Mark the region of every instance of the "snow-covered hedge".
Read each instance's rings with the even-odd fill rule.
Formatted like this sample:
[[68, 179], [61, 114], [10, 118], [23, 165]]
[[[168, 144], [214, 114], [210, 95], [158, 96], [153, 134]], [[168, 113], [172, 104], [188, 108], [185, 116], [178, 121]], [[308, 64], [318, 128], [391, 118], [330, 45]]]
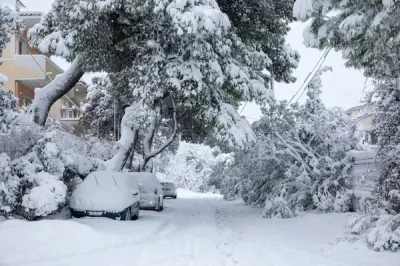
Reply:
[[86, 139], [75, 136], [67, 131], [63, 131], [66, 127], [56, 123], [51, 123], [45, 130], [31, 122], [29, 115], [23, 112], [17, 112], [15, 98], [0, 87], [0, 131], [0, 214], [7, 215], [19, 214], [28, 219], [33, 219], [37, 217], [43, 217], [57, 211], [67, 203], [69, 194], [76, 184], [77, 180], [83, 178], [92, 171], [103, 168], [104, 160], [111, 157], [112, 145], [92, 139]]

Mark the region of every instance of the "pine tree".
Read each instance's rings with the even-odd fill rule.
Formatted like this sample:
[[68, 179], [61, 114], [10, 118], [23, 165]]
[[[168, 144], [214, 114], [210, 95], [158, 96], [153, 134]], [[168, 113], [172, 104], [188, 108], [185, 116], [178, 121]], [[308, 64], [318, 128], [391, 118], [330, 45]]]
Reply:
[[388, 202], [387, 209], [391, 213], [400, 213], [400, 132], [398, 128], [400, 117], [400, 91], [397, 83], [391, 80], [386, 80], [376, 84], [376, 92], [379, 99], [377, 102], [376, 115], [374, 119], [375, 128], [378, 135], [379, 136], [378, 141], [379, 148], [378, 153], [378, 160], [381, 171], [377, 189], [378, 194], [383, 200]]
[[400, 77], [399, 63], [400, 41], [398, 37], [399, 26], [398, 21], [399, 16], [400, 2], [391, 0], [379, 1], [369, 0], [361, 1], [322, 0], [296, 0], [293, 11], [295, 17], [302, 21], [305, 21], [311, 18], [311, 24], [304, 32], [304, 43], [309, 47], [315, 47], [321, 49], [328, 47], [332, 47], [342, 52], [342, 56], [346, 61], [346, 66], [364, 70], [364, 76], [376, 78], [396, 78]]
[[[221, 139], [242, 145], [246, 139], [253, 139], [249, 128], [237, 114], [235, 109], [241, 100], [255, 100], [259, 103], [266, 103], [270, 95], [268, 88], [269, 77], [262, 72], [265, 68], [270, 69], [274, 63], [288, 65], [277, 71], [277, 79], [291, 81], [291, 69], [295, 67], [298, 57], [294, 52], [282, 47], [284, 29], [276, 33], [278, 42], [272, 42], [267, 46], [277, 53], [270, 59], [260, 45], [250, 42], [251, 38], [241, 40], [241, 36], [236, 34], [227, 16], [219, 10], [217, 2], [211, 0], [183, 1], [140, 1], [134, 0], [88, 1], [84, 4], [75, 0], [67, 3], [56, 0], [50, 13], [46, 15], [40, 24], [30, 31], [30, 43], [45, 52], [57, 53], [71, 61], [79, 56], [83, 61], [82, 69], [89, 71], [105, 71], [128, 77], [128, 83], [133, 89], [132, 95], [152, 107], [166, 97], [174, 97], [177, 107], [184, 106], [192, 108], [192, 112], [196, 112], [195, 119], [203, 121], [216, 121], [215, 125], [217, 136]], [[280, 27], [285, 28], [285, 22], [275, 17]], [[269, 31], [266, 27], [257, 32]], [[210, 84], [217, 85], [214, 90]], [[263, 17], [258, 13], [257, 19]]]

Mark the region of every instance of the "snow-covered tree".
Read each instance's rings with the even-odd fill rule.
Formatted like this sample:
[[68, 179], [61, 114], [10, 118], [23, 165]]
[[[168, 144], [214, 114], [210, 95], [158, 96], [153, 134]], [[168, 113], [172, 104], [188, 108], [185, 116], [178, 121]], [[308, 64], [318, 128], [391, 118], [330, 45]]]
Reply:
[[379, 195], [383, 200], [388, 202], [387, 209], [389, 213], [400, 213], [400, 131], [398, 127], [400, 119], [400, 89], [397, 83], [391, 80], [379, 82], [376, 85], [376, 96], [378, 97], [376, 113], [374, 120], [376, 131], [379, 137], [378, 142], [379, 147], [378, 154], [378, 160], [380, 168], [380, 176], [377, 189]]
[[[100, 78], [93, 78], [92, 84], [88, 87], [87, 102], [82, 106], [83, 116], [83, 120], [90, 122], [89, 134], [97, 137], [101, 139], [115, 140], [114, 131], [114, 118], [117, 117], [117, 125], [120, 125], [121, 119], [124, 113], [124, 106], [129, 102], [129, 95], [116, 95], [112, 94], [120, 92], [112, 89], [113, 88], [108, 77]], [[122, 102], [122, 100], [126, 100], [126, 102]]]
[[375, 1], [371, 0], [363, 1], [319, 0], [296, 0], [293, 11], [295, 17], [302, 21], [305, 21], [311, 18], [311, 25], [304, 30], [304, 42], [306, 46], [322, 49], [326, 47], [332, 47], [342, 52], [342, 56], [346, 61], [346, 66], [352, 67], [363, 70], [365, 75], [374, 78], [396, 78], [400, 77], [399, 63], [400, 41], [398, 37], [398, 22], [400, 6], [400, 2], [391, 0]]
[[[184, 1], [141, 1], [131, 0], [125, 1], [115, 0], [113, 1], [71, 1], [67, 3], [63, 1], [56, 1], [51, 12], [31, 32], [31, 43], [47, 52], [59, 52], [59, 55], [72, 59], [79, 55], [84, 61], [84, 69], [96, 71], [103, 70], [128, 77], [133, 96], [138, 101], [151, 107], [167, 96], [175, 98], [176, 107], [184, 106], [197, 113], [193, 117], [197, 120], [215, 124], [217, 135], [223, 139], [234, 140], [244, 145], [246, 138], [252, 139], [248, 125], [238, 116], [235, 109], [241, 100], [255, 100], [259, 103], [264, 103], [269, 99], [268, 78], [261, 70], [270, 68], [274, 60], [283, 62], [295, 53], [269, 58], [258, 45], [245, 40], [241, 41], [225, 14], [220, 11], [217, 2], [210, 0]], [[294, 59], [287, 70], [289, 74], [282, 74], [288, 77], [296, 59]]]
[[264, 109], [264, 116], [252, 125], [257, 137], [257, 142], [247, 150], [235, 154], [235, 158], [231, 167], [225, 168], [221, 185], [221, 191], [228, 197], [242, 197], [246, 203], [264, 206], [264, 216], [286, 218], [295, 216], [296, 212], [313, 209], [318, 209], [322, 211], [347, 211], [353, 208], [352, 204], [351, 181], [348, 175], [350, 161], [346, 154], [350, 150], [357, 147], [358, 139], [352, 130], [352, 123], [343, 111], [338, 109], [327, 109], [322, 103], [319, 97], [321, 92], [321, 80], [320, 75], [329, 68], [322, 68], [311, 81], [307, 88], [307, 99], [305, 105], [293, 104], [288, 109], [285, 101]]
[[293, 21], [293, 13], [292, 11], [294, 0], [284, 0], [280, 1], [268, 0], [248, 0], [244, 1], [216, 0], [222, 12], [227, 14], [236, 33], [243, 41], [249, 44], [255, 45], [265, 52], [272, 61], [272, 66], [268, 69], [275, 81], [282, 82], [292, 82], [296, 80], [292, 75], [292, 70], [298, 66], [299, 54], [288, 46], [285, 41], [285, 37], [290, 29], [288, 24]]
[[23, 29], [25, 26], [25, 24], [23, 20], [19, 18], [18, 12], [15, 10], [11, 10], [9, 7], [0, 5], [0, 57], [2, 57], [2, 52], [6, 45], [10, 40], [10, 35], [13, 34], [20, 34]]
[[189, 189], [195, 191], [207, 192], [211, 187], [213, 185], [209, 185], [209, 181], [214, 165], [226, 154], [216, 154], [215, 151], [218, 148], [211, 148], [207, 146], [182, 142], [177, 150], [176, 154], [170, 153], [162, 158], [157, 158], [156, 162], [154, 163], [157, 175], [162, 180], [172, 181], [179, 187]]

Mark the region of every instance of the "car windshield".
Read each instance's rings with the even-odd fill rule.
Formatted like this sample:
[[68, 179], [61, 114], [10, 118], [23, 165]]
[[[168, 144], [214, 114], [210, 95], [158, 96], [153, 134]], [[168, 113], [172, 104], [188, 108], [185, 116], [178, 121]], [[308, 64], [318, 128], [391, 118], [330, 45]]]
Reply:
[[174, 184], [173, 183], [165, 182], [161, 182], [161, 185], [164, 187], [169, 188], [173, 188], [174, 186]]

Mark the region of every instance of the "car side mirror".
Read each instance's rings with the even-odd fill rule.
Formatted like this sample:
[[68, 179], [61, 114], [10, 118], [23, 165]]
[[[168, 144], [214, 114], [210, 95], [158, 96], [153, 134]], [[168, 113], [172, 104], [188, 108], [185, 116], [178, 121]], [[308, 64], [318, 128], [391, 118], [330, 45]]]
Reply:
[[133, 192], [132, 196], [133, 195], [135, 196], [138, 195], [138, 192]]

